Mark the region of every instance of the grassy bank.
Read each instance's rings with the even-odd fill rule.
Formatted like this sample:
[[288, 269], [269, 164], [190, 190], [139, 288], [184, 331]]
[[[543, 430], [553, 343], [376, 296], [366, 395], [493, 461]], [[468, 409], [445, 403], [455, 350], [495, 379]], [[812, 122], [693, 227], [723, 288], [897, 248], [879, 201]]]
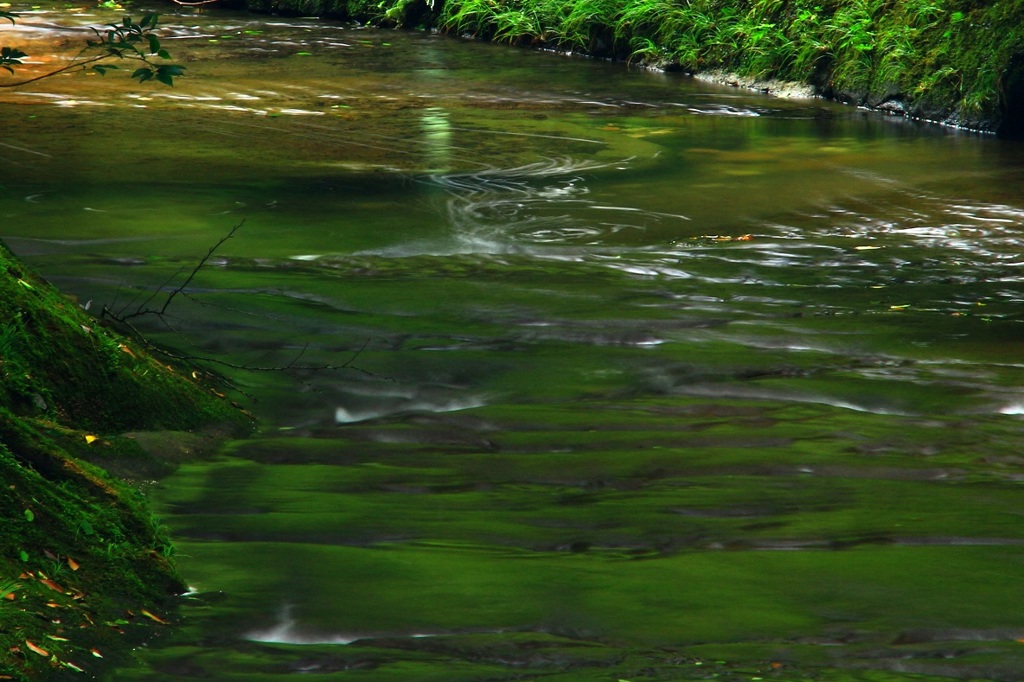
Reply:
[[1024, 1], [1012, 0], [687, 0], [248, 0], [250, 9], [315, 14], [407, 27], [435, 27], [448, 32], [515, 44], [541, 46], [692, 72], [723, 69], [745, 77], [790, 80], [812, 85], [822, 96], [975, 128], [1020, 135], [1024, 108]]
[[149, 512], [137, 484], [108, 472], [113, 470], [129, 478], [150, 479], [171, 465], [142, 448], [148, 434], [130, 432], [160, 430], [162, 447], [191, 449], [214, 437], [198, 433], [205, 428], [233, 432], [249, 428], [249, 418], [194, 380], [147, 355], [138, 345], [105, 329], [69, 299], [30, 272], [0, 243], [0, 514], [4, 529], [0, 537], [0, 679], [39, 679], [61, 671], [89, 670], [124, 655], [128, 644], [152, 629], [166, 628], [174, 596], [184, 590], [171, 565], [172, 549], [166, 534]]

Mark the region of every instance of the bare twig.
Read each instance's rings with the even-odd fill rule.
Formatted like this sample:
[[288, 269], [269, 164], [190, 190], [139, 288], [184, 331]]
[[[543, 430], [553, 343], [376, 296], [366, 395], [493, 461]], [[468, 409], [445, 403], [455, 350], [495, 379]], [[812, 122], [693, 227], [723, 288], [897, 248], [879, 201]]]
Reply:
[[237, 231], [245, 224], [245, 218], [238, 222], [228, 233], [219, 239], [217, 243], [210, 247], [208, 251], [195, 266], [182, 284], [170, 292], [159, 310], [150, 309], [143, 307], [161, 291], [162, 287], [139, 306], [135, 312], [119, 317], [114, 317], [116, 321], [123, 322], [144, 315], [152, 315], [163, 316], [173, 299], [186, 288], [217, 249], [234, 236]]
[[[152, 344], [132, 322], [133, 319], [147, 315], [154, 315], [172, 332], [190, 343], [183, 333], [170, 324], [167, 311], [171, 303], [178, 295], [206, 306], [185, 290], [217, 250], [234, 235], [246, 223], [244, 218], [215, 243], [197, 263], [182, 283], [170, 292], [159, 309], [147, 307], [170, 283], [181, 271], [172, 276], [140, 303], [134, 312], [128, 314], [116, 313], [105, 305], [101, 313], [101, 318], [109, 318], [126, 329], [150, 351], [182, 363], [199, 362], [213, 364], [233, 369], [255, 372], [323, 371], [354, 370], [368, 376], [393, 380], [353, 365], [370, 343], [370, 337], [342, 364], [299, 364], [299, 360], [304, 356], [309, 347], [306, 343], [292, 360], [283, 365], [269, 366], [250, 365], [235, 363], [209, 356], [178, 353]], [[234, 390], [240, 390], [232, 384]]]
[[[141, 313], [140, 311], [169, 286], [171, 282], [179, 276], [184, 271], [183, 267], [169, 277], [158, 287], [152, 291], [146, 299], [139, 304], [136, 310], [136, 315]], [[141, 291], [122, 307], [121, 311], [121, 315], [136, 301], [142, 296]]]
[[27, 79], [13, 83], [7, 82], [0, 83], [0, 88], [9, 88], [22, 86], [66, 72], [76, 68], [83, 68], [88, 64], [111, 58], [111, 55], [104, 54], [89, 58], [85, 60], [71, 63], [57, 70]]
[[350, 358], [340, 365], [329, 364], [303, 365], [297, 364], [298, 360], [303, 356], [308, 348], [307, 343], [291, 361], [285, 365], [271, 366], [260, 366], [239, 364], [211, 357], [177, 354], [153, 346], [147, 342], [147, 346], [151, 349], [156, 350], [162, 354], [180, 361], [198, 361], [207, 362], [234, 369], [262, 372], [311, 371], [330, 371], [348, 369], [358, 371], [366, 375], [391, 380], [364, 369], [352, 365], [370, 343], [368, 338], [363, 344]]

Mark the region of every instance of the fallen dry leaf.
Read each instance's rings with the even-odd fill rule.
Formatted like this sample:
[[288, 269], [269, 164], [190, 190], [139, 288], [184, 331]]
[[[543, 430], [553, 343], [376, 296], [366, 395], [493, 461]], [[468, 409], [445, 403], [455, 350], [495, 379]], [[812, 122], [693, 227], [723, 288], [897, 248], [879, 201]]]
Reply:
[[40, 656], [49, 657], [49, 652], [39, 647], [29, 640], [25, 640], [26, 646], [32, 651]]
[[158, 623], [163, 624], [167, 624], [169, 622], [153, 614], [145, 609], [139, 611], [142, 615]]
[[66, 593], [65, 592], [64, 588], [54, 581], [48, 578], [43, 578], [38, 581], [51, 589], [62, 594]]

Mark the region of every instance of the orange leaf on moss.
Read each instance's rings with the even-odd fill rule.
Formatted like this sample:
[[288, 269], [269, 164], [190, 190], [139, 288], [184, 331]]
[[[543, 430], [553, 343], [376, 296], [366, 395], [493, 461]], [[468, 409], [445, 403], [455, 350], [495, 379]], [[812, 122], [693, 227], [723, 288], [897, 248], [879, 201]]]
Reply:
[[64, 594], [65, 592], [64, 588], [54, 581], [48, 578], [45, 578], [38, 581], [51, 589], [57, 592]]
[[152, 621], [156, 621], [162, 625], [168, 625], [167, 621], [166, 621], [159, 616], [144, 609], [144, 608], [139, 610], [139, 614], [140, 613]]
[[40, 656], [49, 657], [49, 652], [39, 647], [29, 640], [25, 640], [26, 646], [32, 651]]

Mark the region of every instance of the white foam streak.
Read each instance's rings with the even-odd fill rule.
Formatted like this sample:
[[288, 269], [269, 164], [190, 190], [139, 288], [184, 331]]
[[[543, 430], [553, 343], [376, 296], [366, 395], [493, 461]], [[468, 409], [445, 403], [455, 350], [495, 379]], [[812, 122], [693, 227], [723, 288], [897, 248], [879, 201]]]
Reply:
[[486, 402], [478, 398], [454, 399], [446, 400], [408, 400], [400, 399], [387, 401], [374, 407], [350, 407], [338, 406], [335, 410], [335, 423], [340, 424], [349, 424], [367, 421], [395, 414], [424, 412], [431, 413], [443, 413], [460, 411], [484, 406]]
[[291, 607], [285, 607], [280, 614], [279, 621], [268, 629], [252, 631], [242, 636], [244, 639], [257, 642], [302, 645], [328, 644], [347, 645], [361, 638], [355, 635], [341, 634], [322, 634], [304, 633], [299, 630], [295, 621], [291, 616]]
[[870, 414], [900, 416], [912, 416], [912, 413], [878, 406], [872, 406], [855, 403], [822, 395], [807, 394], [803, 395], [791, 394], [765, 389], [715, 385], [679, 387], [678, 392], [683, 395], [700, 396], [710, 396], [719, 398], [728, 397], [739, 399], [765, 400], [820, 405]]
[[[551, 158], [512, 168], [490, 168], [470, 173], [459, 173], [430, 176], [424, 180], [442, 187], [448, 195], [445, 210], [451, 230], [451, 240], [447, 243], [415, 246], [436, 255], [444, 253], [483, 253], [500, 254], [526, 251], [542, 257], [553, 256], [566, 246], [592, 248], [603, 244], [607, 236], [628, 229], [643, 229], [650, 224], [670, 220], [691, 220], [685, 215], [649, 211], [638, 207], [600, 204], [589, 198], [590, 191], [583, 173], [600, 169], [627, 169], [631, 158], [605, 162], [567, 158]], [[595, 222], [581, 218], [575, 208], [619, 213], [629, 217], [629, 222]], [[410, 244], [390, 249], [409, 251]]]

